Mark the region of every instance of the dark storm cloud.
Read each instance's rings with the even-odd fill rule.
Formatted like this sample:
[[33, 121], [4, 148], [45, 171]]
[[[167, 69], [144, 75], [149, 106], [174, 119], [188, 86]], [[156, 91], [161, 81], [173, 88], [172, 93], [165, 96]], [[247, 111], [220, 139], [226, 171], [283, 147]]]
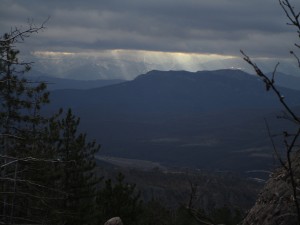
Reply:
[[296, 39], [290, 39], [296, 35], [293, 29], [285, 25], [287, 21], [281, 8], [276, 0], [181, 0], [92, 0], [86, 1], [76, 0], [70, 1], [54, 0], [50, 1], [32, 0], [22, 1], [2, 0], [4, 6], [0, 10], [1, 19], [0, 28], [2, 33], [12, 26], [18, 26], [29, 18], [34, 19], [37, 23], [44, 20], [48, 16], [52, 16], [47, 25], [48, 29], [39, 35], [35, 42], [42, 49], [69, 51], [79, 51], [103, 49], [132, 49], [162, 51], [212, 53], [230, 55], [238, 55], [241, 48], [251, 51], [254, 55], [270, 56], [288, 51]]

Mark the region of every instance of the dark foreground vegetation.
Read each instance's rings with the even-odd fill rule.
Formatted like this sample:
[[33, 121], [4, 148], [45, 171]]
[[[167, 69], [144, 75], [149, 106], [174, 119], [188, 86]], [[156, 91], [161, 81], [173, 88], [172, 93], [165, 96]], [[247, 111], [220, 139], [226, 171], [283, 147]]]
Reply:
[[16, 29], [1, 36], [0, 43], [0, 98], [1, 102], [0, 115], [0, 216], [0, 224], [82, 224], [93, 223], [97, 220], [95, 204], [97, 193], [97, 185], [100, 180], [94, 172], [95, 166], [94, 154], [99, 150], [99, 146], [94, 142], [87, 141], [86, 134], [76, 132], [80, 119], [75, 117], [70, 108], [65, 112], [61, 109], [51, 116], [47, 117], [43, 116], [40, 111], [43, 106], [49, 102], [49, 94], [44, 83], [36, 83], [25, 79], [23, 75], [31, 69], [31, 63], [19, 61], [18, 57], [19, 51], [15, 49], [15, 45], [34, 33], [40, 31], [43, 27], [30, 26], [27, 31]]

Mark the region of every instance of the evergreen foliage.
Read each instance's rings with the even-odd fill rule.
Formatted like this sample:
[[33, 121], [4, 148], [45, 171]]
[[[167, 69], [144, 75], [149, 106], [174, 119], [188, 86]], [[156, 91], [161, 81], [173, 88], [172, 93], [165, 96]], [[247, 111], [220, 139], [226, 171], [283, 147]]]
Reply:
[[143, 207], [143, 211], [142, 215], [140, 219], [140, 224], [147, 225], [166, 225], [173, 224], [174, 220], [171, 210], [166, 208], [161, 202], [160, 200], [152, 199], [148, 202], [144, 203]]
[[58, 141], [57, 155], [62, 162], [65, 162], [60, 169], [59, 189], [67, 193], [67, 197], [62, 202], [63, 219], [64, 224], [93, 224], [97, 221], [95, 220], [96, 208], [96, 187], [100, 180], [95, 174], [94, 170], [96, 165], [94, 155], [99, 149], [101, 147], [94, 142], [86, 142], [86, 134], [78, 133], [77, 129], [80, 121], [80, 119], [75, 117], [69, 108], [65, 118], [59, 121], [60, 133]]
[[[48, 94], [45, 83], [35, 84], [28, 81], [22, 75], [30, 70], [30, 63], [19, 62], [18, 57], [19, 51], [15, 49], [17, 31], [8, 34], [4, 34], [1, 38], [0, 47], [0, 106], [0, 131], [1, 189], [1, 205], [0, 212], [5, 224], [11, 224], [25, 222], [37, 222], [45, 213], [46, 204], [44, 200], [45, 191], [43, 182], [35, 183], [39, 179], [36, 171], [40, 171], [37, 166], [39, 159], [45, 159], [44, 155], [45, 153], [44, 149], [40, 149], [38, 143], [42, 134], [38, 127], [45, 123], [46, 119], [40, 115], [40, 109], [42, 105], [48, 102]], [[27, 215], [31, 215], [29, 220]]]
[[135, 185], [129, 184], [124, 182], [124, 178], [125, 178], [123, 174], [119, 173], [116, 178], [115, 184], [111, 179], [106, 179], [104, 187], [99, 190], [97, 196], [98, 211], [99, 217], [99, 224], [103, 224], [107, 219], [118, 216], [121, 217], [124, 224], [129, 224], [133, 225], [138, 224], [138, 219], [142, 212], [142, 203], [140, 199], [140, 195], [137, 191]]
[[95, 174], [95, 162], [94, 155], [100, 148], [95, 142], [86, 141], [86, 135], [78, 132], [79, 119], [74, 116], [71, 110], [68, 110], [65, 118], [61, 119], [62, 110], [50, 117], [44, 117], [41, 112], [43, 105], [49, 103], [49, 95], [46, 84], [28, 81], [23, 75], [30, 70], [31, 64], [18, 61], [19, 51], [15, 49], [14, 44], [42, 28], [31, 27], [23, 32], [17, 29], [0, 37], [0, 171], [0, 224], [95, 224], [96, 213], [95, 208], [96, 187], [99, 181]]

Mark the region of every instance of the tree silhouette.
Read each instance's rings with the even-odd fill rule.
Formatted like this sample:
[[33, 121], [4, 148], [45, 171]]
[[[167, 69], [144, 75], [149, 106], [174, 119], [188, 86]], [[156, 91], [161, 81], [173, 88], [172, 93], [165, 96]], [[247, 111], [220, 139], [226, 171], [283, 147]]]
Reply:
[[96, 165], [94, 155], [100, 148], [95, 142], [88, 142], [86, 134], [78, 132], [79, 119], [74, 116], [71, 110], [67, 111], [65, 118], [61, 118], [63, 114], [61, 109], [55, 115], [44, 117], [41, 112], [42, 107], [49, 102], [49, 94], [46, 84], [27, 80], [23, 75], [31, 69], [31, 62], [21, 62], [18, 57], [19, 53], [14, 44], [22, 42], [32, 34], [44, 30], [44, 24], [38, 27], [31, 25], [24, 31], [16, 29], [0, 37], [0, 224], [96, 224], [96, 187], [99, 181], [94, 170]]

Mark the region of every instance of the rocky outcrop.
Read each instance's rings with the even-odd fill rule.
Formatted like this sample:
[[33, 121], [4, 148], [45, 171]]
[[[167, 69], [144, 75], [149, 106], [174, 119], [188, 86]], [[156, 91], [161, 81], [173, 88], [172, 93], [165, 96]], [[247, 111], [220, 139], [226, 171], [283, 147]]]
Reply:
[[122, 221], [120, 217], [114, 217], [110, 219], [106, 222], [105, 223], [104, 225], [123, 225]]
[[[291, 178], [289, 173], [286, 169], [282, 168], [274, 172], [259, 195], [257, 200], [254, 206], [250, 211], [244, 220], [241, 224], [244, 225], [294, 225], [298, 224], [296, 207], [295, 207], [293, 191], [291, 183]], [[293, 157], [292, 166], [294, 175], [297, 187], [300, 187], [300, 154], [298, 153]], [[297, 197], [300, 193], [298, 189]]]

